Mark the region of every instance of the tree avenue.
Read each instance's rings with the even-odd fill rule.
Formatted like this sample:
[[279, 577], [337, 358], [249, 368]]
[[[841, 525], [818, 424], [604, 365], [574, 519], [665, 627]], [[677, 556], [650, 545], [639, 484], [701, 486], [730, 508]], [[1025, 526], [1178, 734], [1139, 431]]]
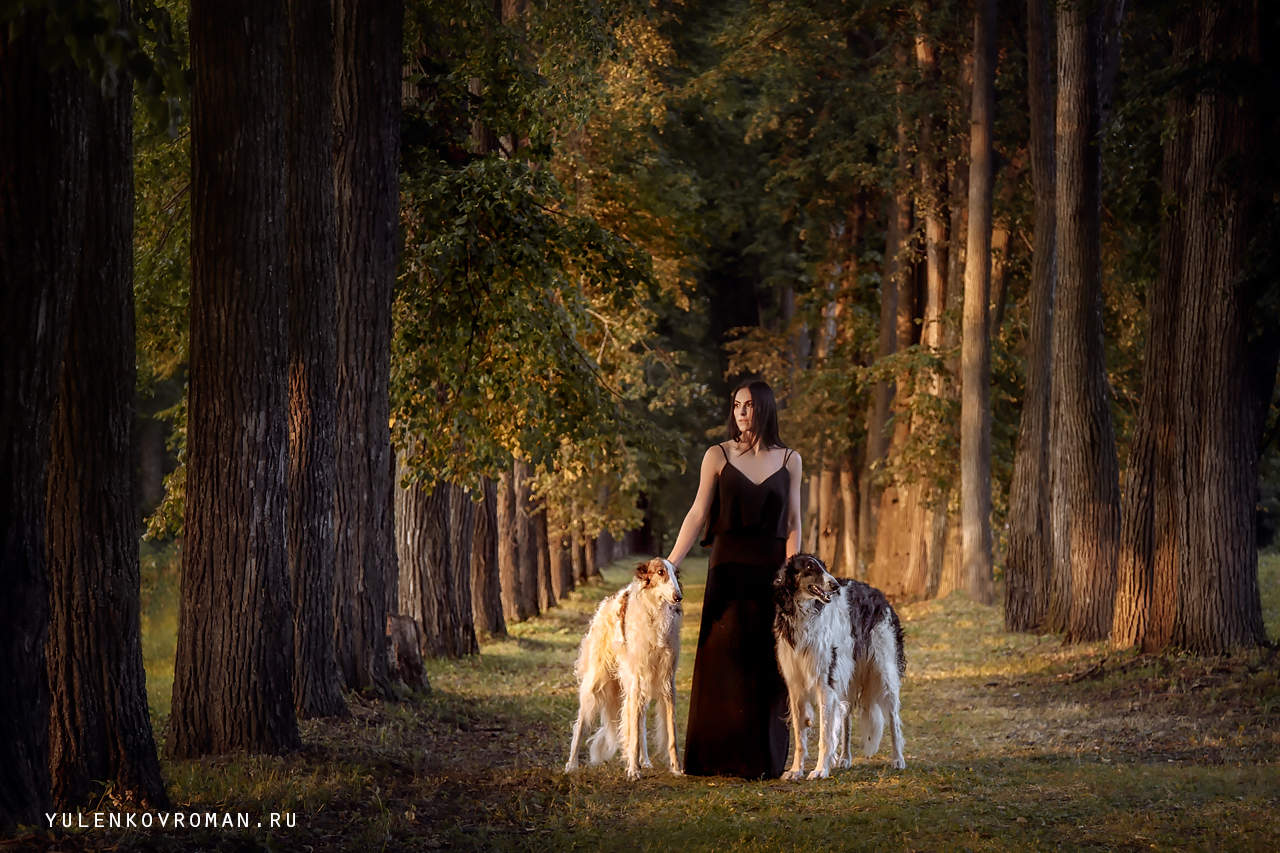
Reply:
[[[1277, 26], [1257, 3], [956, 3], [569, 3], [343, 0], [331, 4], [96, 1], [7, 5], [0, 14], [0, 432], [3, 436], [0, 565], [0, 828], [34, 824], [46, 810], [113, 796], [153, 809], [166, 803], [157, 740], [170, 762], [235, 751], [285, 753], [301, 746], [298, 718], [338, 716], [441, 683], [401, 663], [472, 655], [575, 597], [626, 551], [662, 552], [684, 518], [707, 443], [722, 439], [730, 389], [759, 375], [776, 389], [783, 440], [804, 456], [802, 547], [903, 604], [960, 593], [982, 608], [1001, 601], [1005, 628], [1147, 651], [1221, 654], [1267, 643], [1258, 554], [1280, 526], [1280, 411], [1274, 395], [1280, 354], [1280, 191]], [[167, 730], [152, 732], [165, 703], [145, 678], [174, 662]], [[163, 650], [165, 596], [177, 596], [176, 652]], [[182, 96], [187, 32], [192, 92]]]

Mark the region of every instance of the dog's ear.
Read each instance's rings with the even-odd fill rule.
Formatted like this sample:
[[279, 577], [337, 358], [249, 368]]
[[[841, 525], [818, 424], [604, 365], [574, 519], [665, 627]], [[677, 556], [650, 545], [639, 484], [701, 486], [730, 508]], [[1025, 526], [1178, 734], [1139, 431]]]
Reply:
[[793, 555], [782, 564], [775, 575], [774, 582], [775, 588], [780, 591], [788, 588], [794, 586], [798, 572], [797, 567], [797, 557], [800, 555]]
[[647, 581], [650, 574], [647, 561], [637, 564], [635, 572], [635, 578]]

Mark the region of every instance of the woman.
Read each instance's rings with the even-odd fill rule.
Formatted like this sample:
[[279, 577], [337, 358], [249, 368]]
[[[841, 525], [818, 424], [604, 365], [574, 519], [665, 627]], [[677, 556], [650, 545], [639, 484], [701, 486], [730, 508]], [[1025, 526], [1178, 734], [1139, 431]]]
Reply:
[[699, 530], [710, 520], [706, 543], [712, 545], [695, 661], [686, 742], [685, 772], [692, 775], [732, 775], [747, 778], [776, 778], [783, 772], [788, 745], [786, 688], [776, 665], [772, 627], [774, 612], [772, 581], [777, 568], [799, 550], [801, 458], [779, 440], [775, 397], [766, 382], [754, 381], [741, 384], [733, 393], [729, 429], [731, 440], [708, 448], [703, 458], [698, 491], [667, 560], [678, 566], [692, 546]]

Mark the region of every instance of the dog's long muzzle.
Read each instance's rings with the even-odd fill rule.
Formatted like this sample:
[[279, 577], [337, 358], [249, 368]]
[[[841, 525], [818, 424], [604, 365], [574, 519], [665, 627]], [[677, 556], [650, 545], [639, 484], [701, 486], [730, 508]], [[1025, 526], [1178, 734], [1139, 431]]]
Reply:
[[826, 604], [830, 602], [831, 596], [829, 592], [815, 584], [810, 584], [808, 588], [809, 592], [816, 598]]

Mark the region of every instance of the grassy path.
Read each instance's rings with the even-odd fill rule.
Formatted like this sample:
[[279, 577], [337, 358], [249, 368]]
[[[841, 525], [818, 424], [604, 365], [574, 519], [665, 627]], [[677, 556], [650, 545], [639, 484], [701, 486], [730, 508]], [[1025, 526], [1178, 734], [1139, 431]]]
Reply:
[[[1102, 645], [1063, 647], [1057, 638], [1004, 634], [998, 610], [957, 598], [902, 607], [909, 661], [902, 697], [908, 769], [889, 771], [886, 751], [818, 783], [674, 778], [659, 765], [636, 784], [625, 783], [620, 763], [562, 774], [577, 697], [572, 671], [576, 647], [597, 601], [627, 578], [628, 563], [606, 568], [606, 585], [586, 588], [542, 618], [512, 627], [510, 639], [486, 644], [478, 658], [429, 665], [433, 691], [428, 697], [392, 704], [357, 702], [351, 720], [302, 723], [306, 749], [287, 757], [228, 757], [164, 765], [171, 792], [183, 809], [296, 813], [296, 828], [135, 833], [93, 829], [64, 834], [54, 845], [32, 836], [23, 841], [51, 849], [356, 849], [809, 850], [844, 849], [1280, 849], [1280, 658], [1270, 650], [1231, 658], [1147, 657], [1109, 653]], [[706, 564], [689, 560], [683, 573], [686, 599], [676, 719], [681, 748]], [[1275, 637], [1280, 559], [1263, 561], [1270, 634]]]

